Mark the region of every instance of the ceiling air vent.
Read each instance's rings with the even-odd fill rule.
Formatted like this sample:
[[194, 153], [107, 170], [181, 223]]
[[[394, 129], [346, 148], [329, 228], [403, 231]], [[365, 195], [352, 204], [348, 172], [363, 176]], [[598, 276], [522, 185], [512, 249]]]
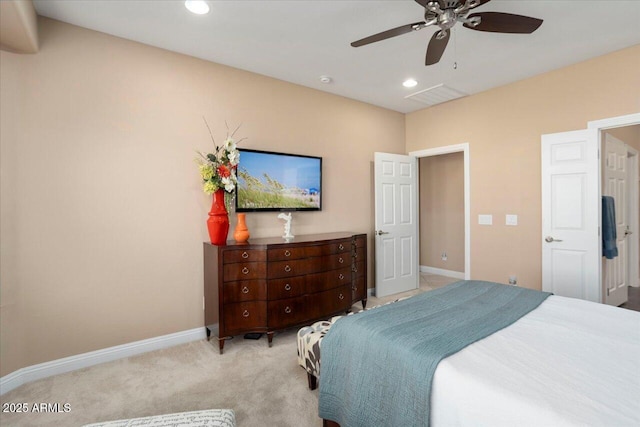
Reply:
[[406, 96], [405, 99], [410, 99], [428, 106], [431, 106], [449, 101], [469, 95], [467, 94], [449, 87], [443, 84], [439, 84], [430, 88], [426, 89], [420, 91]]

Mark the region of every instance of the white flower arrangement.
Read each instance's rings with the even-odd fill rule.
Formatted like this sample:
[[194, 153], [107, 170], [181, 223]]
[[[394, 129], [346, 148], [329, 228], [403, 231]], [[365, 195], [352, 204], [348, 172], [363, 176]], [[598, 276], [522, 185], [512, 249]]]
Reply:
[[228, 193], [232, 193], [235, 189], [237, 182], [237, 167], [240, 158], [240, 154], [237, 148], [237, 144], [247, 138], [244, 138], [236, 142], [233, 138], [240, 125], [230, 134], [227, 125], [227, 136], [223, 144], [219, 146], [216, 143], [206, 119], [203, 117], [215, 148], [214, 152], [205, 154], [201, 152], [198, 152], [201, 158], [196, 160], [198, 163], [200, 174], [203, 180], [203, 189], [206, 194], [212, 194], [221, 188]]

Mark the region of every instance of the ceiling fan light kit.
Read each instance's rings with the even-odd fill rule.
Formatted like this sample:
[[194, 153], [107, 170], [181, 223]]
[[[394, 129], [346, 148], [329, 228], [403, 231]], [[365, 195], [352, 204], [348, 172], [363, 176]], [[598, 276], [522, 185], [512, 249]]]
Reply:
[[431, 26], [436, 26], [440, 29], [434, 33], [428, 45], [425, 61], [425, 65], [432, 65], [439, 62], [447, 46], [450, 36], [450, 29], [460, 22], [466, 28], [478, 31], [517, 34], [530, 34], [539, 28], [543, 21], [539, 19], [525, 16], [498, 12], [481, 12], [468, 15], [471, 10], [487, 3], [491, 0], [414, 0], [424, 8], [424, 21], [413, 23], [395, 28], [352, 42], [351, 46], [358, 47], [422, 29]]

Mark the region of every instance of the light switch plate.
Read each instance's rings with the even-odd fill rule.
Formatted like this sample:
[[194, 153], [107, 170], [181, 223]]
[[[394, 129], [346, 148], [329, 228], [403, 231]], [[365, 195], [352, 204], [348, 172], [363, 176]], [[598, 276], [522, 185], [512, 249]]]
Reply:
[[506, 216], [505, 223], [506, 225], [511, 226], [517, 226], [518, 224], [518, 215], [512, 214], [507, 214]]
[[478, 224], [483, 225], [492, 225], [492, 215], [490, 214], [481, 214], [479, 215], [478, 216]]

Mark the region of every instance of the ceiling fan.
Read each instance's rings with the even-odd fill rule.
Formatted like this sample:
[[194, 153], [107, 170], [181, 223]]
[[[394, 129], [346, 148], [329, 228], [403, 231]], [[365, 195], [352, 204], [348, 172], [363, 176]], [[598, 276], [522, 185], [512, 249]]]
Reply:
[[470, 10], [489, 2], [491, 0], [414, 0], [425, 9], [424, 21], [408, 24], [395, 28], [352, 42], [351, 46], [358, 47], [422, 29], [435, 24], [441, 29], [434, 33], [429, 43], [426, 54], [425, 65], [431, 65], [440, 61], [450, 37], [450, 29], [460, 21], [464, 27], [474, 30], [489, 32], [529, 34], [537, 30], [544, 20], [520, 15], [496, 12], [482, 12], [469, 14]]

